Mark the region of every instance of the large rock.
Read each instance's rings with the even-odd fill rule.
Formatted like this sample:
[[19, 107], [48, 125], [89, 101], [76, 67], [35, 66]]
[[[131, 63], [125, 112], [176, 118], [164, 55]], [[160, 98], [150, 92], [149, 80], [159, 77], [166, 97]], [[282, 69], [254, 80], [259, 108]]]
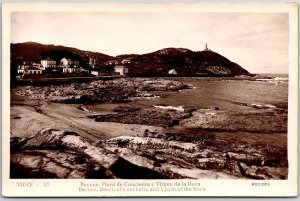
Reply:
[[146, 109], [142, 110], [138, 108], [130, 107], [117, 107], [114, 111], [119, 113], [115, 113], [99, 115], [89, 116], [90, 117], [95, 119], [95, 121], [102, 122], [114, 122], [128, 124], [137, 124], [155, 126], [164, 127], [168, 127], [176, 125], [179, 125], [180, 120], [183, 119], [187, 118], [191, 116], [191, 113], [172, 111], [162, 111], [155, 109]]
[[104, 178], [102, 179], [115, 178], [111, 172], [95, 161], [92, 158], [85, 154], [73, 151], [42, 150], [30, 150], [11, 155], [11, 162], [12, 166], [11, 171], [11, 178], [63, 178], [67, 179], [76, 178]]
[[228, 152], [227, 155], [228, 158], [234, 160], [242, 162], [247, 164], [254, 165], [261, 165], [263, 161], [263, 160], [262, 156], [249, 154], [241, 153]]
[[250, 167], [245, 164], [241, 162], [239, 163], [241, 170], [242, 174], [247, 177], [254, 179], [264, 180], [269, 178], [266, 175], [262, 174], [259, 172], [257, 172], [257, 167], [255, 166]]
[[226, 163], [226, 168], [234, 175], [241, 177], [242, 175], [241, 170], [240, 172], [240, 167], [238, 163], [239, 162], [237, 162], [233, 160], [227, 160]]

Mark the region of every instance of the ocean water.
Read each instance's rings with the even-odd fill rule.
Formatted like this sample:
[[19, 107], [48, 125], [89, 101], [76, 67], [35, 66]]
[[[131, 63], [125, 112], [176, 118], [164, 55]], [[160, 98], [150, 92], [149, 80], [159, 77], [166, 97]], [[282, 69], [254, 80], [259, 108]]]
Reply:
[[179, 92], [163, 92], [164, 98], [159, 98], [147, 100], [138, 100], [134, 101], [134, 104], [149, 107], [156, 105], [183, 106], [191, 106], [199, 109], [204, 108], [213, 108], [218, 107], [222, 110], [228, 110], [232, 111], [249, 109], [249, 107], [243, 106], [237, 103], [247, 104], [266, 105], [287, 108], [288, 102], [288, 80], [280, 81], [276, 81], [272, 80], [262, 81], [236, 80], [231, 80], [213, 79], [209, 80], [198, 78], [180, 78], [175, 80], [177, 80], [194, 87], [193, 89], [183, 90]]
[[268, 76], [273, 77], [288, 78], [288, 74], [280, 74], [276, 73], [278, 74], [274, 73], [273, 74], [271, 73], [261, 73], [260, 75]]

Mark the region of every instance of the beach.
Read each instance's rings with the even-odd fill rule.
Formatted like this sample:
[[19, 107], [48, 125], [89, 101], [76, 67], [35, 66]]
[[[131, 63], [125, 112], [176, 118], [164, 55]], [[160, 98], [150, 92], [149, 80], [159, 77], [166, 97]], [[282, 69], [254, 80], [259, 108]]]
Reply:
[[287, 153], [287, 120], [288, 98], [288, 79], [267, 79], [202, 78], [188, 77], [172, 77], [168, 78], [120, 78], [113, 80], [99, 80], [90, 82], [48, 86], [21, 86], [11, 89], [11, 178], [103, 178], [174, 179], [183, 178], [206, 179], [287, 179], [288, 168]]

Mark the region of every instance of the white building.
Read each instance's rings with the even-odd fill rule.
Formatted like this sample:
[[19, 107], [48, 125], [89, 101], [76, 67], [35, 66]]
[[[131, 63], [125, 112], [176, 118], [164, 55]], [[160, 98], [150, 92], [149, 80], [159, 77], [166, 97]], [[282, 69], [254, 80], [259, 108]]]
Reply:
[[122, 65], [117, 65], [116, 67], [115, 65], [115, 69], [114, 67], [115, 72], [121, 74], [119, 75], [124, 75], [128, 74], [129, 70], [127, 69], [129, 68]]
[[64, 68], [63, 69], [63, 73], [73, 73], [77, 72], [77, 69], [73, 67], [66, 67]]
[[25, 70], [31, 66], [29, 65], [28, 65], [22, 64], [24, 65], [19, 65], [17, 69], [17, 73], [20, 74], [24, 74]]
[[93, 68], [96, 68], [97, 63], [97, 59], [93, 58], [89, 58], [89, 66]]
[[168, 71], [168, 74], [171, 75], [177, 75], [178, 74], [176, 70], [177, 69], [172, 69]]
[[99, 76], [99, 71], [95, 70], [93, 71], [92, 69], [91, 73], [92, 75]]
[[62, 66], [63, 65], [66, 67], [70, 67], [72, 64], [74, 67], [78, 67], [79, 65], [79, 61], [68, 59], [64, 58], [60, 61]]
[[25, 74], [30, 75], [41, 75], [42, 73], [42, 69], [41, 69], [34, 67], [31, 66], [25, 69]]
[[56, 66], [56, 61], [48, 58], [46, 59], [41, 60], [41, 64], [44, 70], [47, 68], [55, 68]]

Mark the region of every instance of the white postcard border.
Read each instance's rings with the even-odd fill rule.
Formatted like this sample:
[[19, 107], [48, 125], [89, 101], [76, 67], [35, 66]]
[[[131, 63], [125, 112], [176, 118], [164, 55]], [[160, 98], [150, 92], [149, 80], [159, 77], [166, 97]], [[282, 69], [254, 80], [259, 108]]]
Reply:
[[[2, 52], [2, 122], [2, 196], [23, 197], [122, 197], [172, 196], [183, 196], [187, 197], [192, 196], [296, 196], [298, 187], [298, 92], [298, 7], [296, 3], [185, 3], [82, 3], [4, 3], [2, 11], [2, 24], [3, 28], [2, 37], [2, 43], [3, 47]], [[184, 12], [236, 12], [261, 13], [288, 12], [290, 28], [289, 33], [290, 37], [289, 44], [289, 94], [288, 117], [288, 146], [289, 176], [287, 180], [270, 180], [266, 181], [248, 180], [122, 180], [118, 179], [114, 180], [78, 179], [9, 179], [9, 167], [10, 155], [9, 151], [10, 131], [10, 62], [10, 13], [18, 11], [43, 12], [71, 11], [73, 12]], [[157, 192], [141, 190], [142, 191], [130, 190], [132, 186], [124, 186], [127, 185], [146, 182], [150, 185], [156, 185], [156, 181], [172, 184], [176, 191], [163, 191]], [[103, 185], [102, 181], [108, 185], [113, 185], [117, 186], [114, 191], [88, 192], [80, 192], [80, 186], [86, 184]], [[187, 186], [189, 182], [199, 183], [203, 191], [199, 190], [183, 191], [182, 188], [184, 182]], [[252, 183], [269, 183], [269, 186], [256, 186]]]

